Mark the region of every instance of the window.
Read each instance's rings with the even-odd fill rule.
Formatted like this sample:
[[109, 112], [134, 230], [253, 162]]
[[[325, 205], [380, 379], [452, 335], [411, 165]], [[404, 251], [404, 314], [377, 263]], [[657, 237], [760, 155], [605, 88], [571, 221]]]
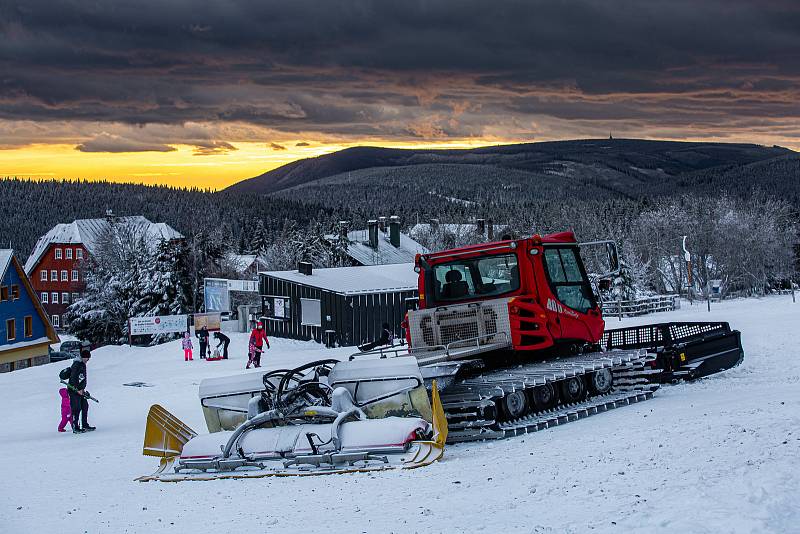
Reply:
[[58, 271], [56, 270], [51, 270], [51, 275], [50, 277], [51, 281], [58, 281]]
[[67, 292], [62, 292], [61, 297], [61, 303], [64, 304], [69, 304], [70, 300], [69, 299], [70, 294]]
[[7, 341], [12, 341], [16, 339], [15, 319], [7, 319], [6, 321], [7, 337]]
[[307, 326], [321, 326], [321, 304], [320, 300], [314, 299], [307, 299], [301, 298], [301, 324]]
[[20, 297], [20, 293], [19, 286], [17, 285], [12, 285], [11, 288], [11, 299], [14, 300], [18, 300]]
[[520, 278], [517, 258], [516, 254], [503, 254], [479, 258], [459, 260], [444, 264], [435, 265], [433, 269], [434, 297], [436, 301], [457, 301], [495, 297], [516, 291], [520, 288]]
[[55, 327], [59, 327], [60, 325], [60, 316], [58, 315], [53, 315], [52, 318], [52, 325]]
[[547, 269], [547, 274], [550, 285], [558, 300], [563, 304], [577, 311], [585, 313], [596, 306], [594, 296], [590, 287], [576, 248], [572, 247], [554, 248], [546, 247], [544, 257]]
[[71, 272], [71, 280], [73, 281], [77, 281], [79, 280], [78, 275], [78, 270], [74, 270], [74, 268]]
[[44, 303], [49, 303], [49, 293], [47, 292], [42, 292], [41, 297], [41, 302]]
[[0, 286], [0, 302], [5, 301], [9, 299], [8, 287], [6, 286]]
[[65, 251], [66, 259], [72, 259], [73, 255], [73, 249], [71, 248], [66, 248]]
[[56, 304], [58, 304], [59, 300], [58, 299], [58, 292], [52, 292], [51, 295], [51, 303]]
[[47, 270], [41, 270], [40, 273], [40, 281], [47, 281], [48, 279], [47, 274]]
[[73, 292], [71, 295], [71, 302], [75, 303], [79, 298], [79, 294], [77, 292]]
[[24, 316], [24, 337], [29, 338], [33, 336], [33, 325], [32, 316]]
[[66, 270], [61, 270], [61, 281], [67, 281], [69, 280], [68, 275], [68, 271]]
[[76, 248], [76, 259], [83, 259], [83, 250], [80, 248]]
[[55, 259], [59, 260], [62, 259], [62, 249], [60, 248], [56, 248], [55, 251]]

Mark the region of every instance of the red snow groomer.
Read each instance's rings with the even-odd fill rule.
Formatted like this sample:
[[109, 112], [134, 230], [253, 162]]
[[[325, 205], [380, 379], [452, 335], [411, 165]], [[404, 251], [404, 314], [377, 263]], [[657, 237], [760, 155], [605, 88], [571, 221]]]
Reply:
[[581, 248], [602, 249], [609, 271], [596, 277], [602, 287], [618, 271], [616, 246], [610, 241], [579, 244], [571, 231], [549, 235], [487, 243], [416, 256], [416, 270], [419, 274], [419, 308], [408, 312], [405, 323], [407, 340], [427, 381], [438, 379], [452, 441], [499, 437], [529, 432], [651, 397], [657, 383], [705, 376], [737, 365], [743, 357], [739, 331], [732, 331], [727, 323], [666, 323], [604, 331], [605, 324], [581, 256]]

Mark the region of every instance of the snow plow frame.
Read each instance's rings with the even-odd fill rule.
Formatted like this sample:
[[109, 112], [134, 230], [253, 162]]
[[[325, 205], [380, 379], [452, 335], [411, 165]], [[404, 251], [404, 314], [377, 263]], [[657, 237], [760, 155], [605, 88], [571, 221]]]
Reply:
[[[373, 455], [367, 450], [361, 456], [384, 461], [375, 465], [358, 466], [353, 464], [353, 453], [328, 453], [287, 459], [284, 470], [261, 470], [190, 473], [180, 473], [175, 467], [185, 444], [198, 434], [158, 404], [152, 405], [148, 414], [143, 449], [143, 455], [161, 458], [158, 469], [152, 474], [135, 478], [136, 481], [145, 482], [149, 481], [176, 482], [192, 480], [203, 480], [323, 475], [328, 474], [367, 472], [417, 468], [429, 465], [442, 458], [448, 433], [448, 427], [438, 390], [434, 381], [431, 394], [433, 438], [429, 440], [420, 440], [412, 442], [416, 448], [399, 464], [389, 464], [387, 458]], [[303, 470], [289, 469], [290, 465], [307, 465], [316, 464], [316, 469], [307, 468]], [[337, 463], [340, 459], [345, 464]]]

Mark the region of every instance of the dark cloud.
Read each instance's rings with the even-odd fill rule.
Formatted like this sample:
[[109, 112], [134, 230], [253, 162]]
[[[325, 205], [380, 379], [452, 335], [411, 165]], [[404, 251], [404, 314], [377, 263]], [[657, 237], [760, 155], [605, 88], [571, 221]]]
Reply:
[[277, 143], [271, 142], [268, 147], [275, 151], [285, 151], [286, 147]]
[[87, 141], [76, 146], [75, 149], [82, 152], [107, 152], [112, 153], [135, 152], [168, 152], [177, 150], [175, 147], [163, 144], [152, 143], [121, 137], [117, 135], [103, 133], [93, 139]]
[[238, 150], [236, 147], [229, 143], [222, 141], [211, 141], [207, 142], [195, 143], [194, 155], [199, 156], [204, 156], [225, 154], [234, 151]]
[[310, 146], [310, 143], [306, 142], [299, 142], [294, 145], [297, 147], [305, 147]]
[[[379, 2], [357, 0], [319, 1], [221, 0], [216, 2], [144, 0], [134, 3], [38, 0], [6, 0], [0, 6], [0, 119], [16, 121], [83, 121], [105, 123], [182, 125], [190, 122], [239, 123], [286, 133], [395, 138], [449, 138], [499, 134], [501, 125], [521, 138], [565, 120], [585, 125], [622, 122], [651, 132], [665, 123], [683, 123], [723, 132], [759, 116], [780, 120], [798, 117], [800, 94], [800, 5], [796, 1], [686, 0], [576, 2], [474, 0]], [[199, 155], [236, 149], [200, 140], [213, 146], [197, 145]], [[90, 148], [104, 140], [98, 138], [79, 145]], [[161, 139], [152, 146], [169, 146], [169, 140]]]

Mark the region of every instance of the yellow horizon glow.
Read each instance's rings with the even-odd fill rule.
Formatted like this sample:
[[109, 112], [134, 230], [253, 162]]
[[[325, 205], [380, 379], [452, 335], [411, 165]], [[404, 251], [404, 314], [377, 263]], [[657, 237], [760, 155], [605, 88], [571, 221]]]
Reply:
[[380, 140], [348, 143], [314, 143], [309, 146], [294, 146], [299, 140], [285, 143], [286, 150], [269, 149], [265, 143], [245, 142], [232, 142], [238, 150], [210, 155], [197, 155], [193, 146], [175, 144], [176, 151], [164, 152], [125, 152], [115, 153], [78, 151], [73, 144], [35, 144], [20, 148], [0, 150], [0, 178], [18, 178], [39, 181], [53, 180], [74, 181], [81, 180], [168, 186], [219, 190], [243, 180], [257, 176], [296, 160], [314, 157], [357, 146], [377, 146], [389, 148], [472, 148], [509, 143], [500, 141], [468, 139], [421, 143], [396, 142]]
[[[194, 146], [175, 144], [176, 150], [168, 152], [128, 152], [114, 153], [77, 151], [74, 144], [34, 144], [18, 148], [0, 150], [0, 179], [16, 177], [38, 181], [51, 180], [74, 181], [78, 180], [99, 181], [220, 190], [240, 181], [257, 176], [296, 160], [314, 157], [357, 146], [373, 146], [389, 148], [443, 149], [472, 148], [529, 142], [521, 139], [470, 138], [434, 141], [413, 141], [405, 142], [374, 139], [365, 139], [354, 142], [314, 142], [307, 146], [295, 146], [302, 139], [277, 141], [286, 150], [273, 150], [265, 142], [230, 142], [238, 150], [210, 155], [196, 155]], [[732, 137], [724, 139], [680, 139], [681, 141], [718, 142], [755, 142]], [[799, 150], [800, 146], [789, 143], [782, 145], [793, 150]], [[540, 138], [536, 142], [559, 140]], [[767, 146], [770, 140], [764, 139], [761, 143]]]

